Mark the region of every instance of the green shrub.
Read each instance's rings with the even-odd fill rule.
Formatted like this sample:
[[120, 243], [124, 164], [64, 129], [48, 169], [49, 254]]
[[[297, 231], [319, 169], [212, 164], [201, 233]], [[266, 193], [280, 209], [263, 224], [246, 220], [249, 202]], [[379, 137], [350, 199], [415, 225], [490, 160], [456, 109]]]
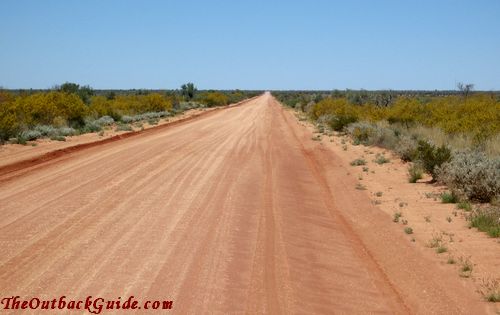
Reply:
[[205, 104], [209, 107], [219, 106], [223, 106], [228, 105], [228, 97], [225, 95], [219, 92], [211, 92], [206, 94], [201, 97], [201, 102]]
[[349, 164], [352, 166], [359, 166], [367, 164], [365, 163], [367, 162], [363, 159], [357, 159], [353, 161]]
[[441, 194], [441, 199], [442, 203], [456, 203], [458, 199], [456, 195], [452, 193], [448, 192], [445, 192]]
[[18, 139], [22, 139], [26, 141], [32, 141], [42, 137], [43, 136], [41, 132], [36, 130], [27, 130], [22, 132], [18, 135]]
[[443, 145], [441, 147], [437, 147], [424, 140], [420, 140], [417, 147], [418, 153], [418, 158], [421, 162], [424, 170], [432, 175], [433, 181], [437, 180], [437, 167], [441, 166], [443, 163], [448, 162], [451, 158], [451, 150]]
[[405, 233], [408, 234], [413, 234], [413, 229], [410, 227], [406, 227], [404, 230]]
[[471, 211], [472, 209], [472, 205], [467, 201], [461, 201], [457, 204], [457, 208], [460, 209], [461, 209], [465, 211]]
[[347, 115], [331, 115], [331, 116], [328, 122], [328, 126], [332, 129], [336, 131], [340, 131], [344, 130], [344, 128], [358, 120], [355, 116], [345, 114]]
[[384, 156], [386, 155], [381, 154], [377, 154], [376, 158], [375, 158], [374, 162], [380, 165], [382, 164], [389, 163], [390, 161], [389, 159]]
[[423, 174], [423, 170], [421, 166], [418, 164], [412, 164], [408, 169], [409, 182], [411, 183], [415, 183], [420, 179], [422, 179]]

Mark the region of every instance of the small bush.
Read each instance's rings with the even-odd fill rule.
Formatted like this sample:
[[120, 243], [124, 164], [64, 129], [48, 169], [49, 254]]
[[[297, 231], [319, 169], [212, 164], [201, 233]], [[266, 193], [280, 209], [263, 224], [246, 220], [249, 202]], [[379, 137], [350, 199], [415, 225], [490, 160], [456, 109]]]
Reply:
[[418, 164], [413, 164], [408, 168], [408, 172], [409, 182], [411, 183], [415, 183], [420, 179], [422, 179], [423, 174], [423, 170], [421, 166]]
[[114, 119], [112, 117], [108, 116], [103, 116], [96, 120], [96, 123], [100, 125], [101, 126], [108, 126], [113, 124], [114, 123]]
[[457, 194], [472, 200], [476, 200], [482, 202], [489, 202], [494, 198], [500, 196], [500, 158], [488, 158], [485, 153], [476, 151], [463, 151], [456, 153], [451, 161], [443, 164], [438, 171], [438, 176], [439, 180], [446, 184], [451, 190]]
[[460, 257], [459, 259], [460, 265], [460, 273], [459, 273], [461, 277], [467, 278], [471, 276], [473, 269], [473, 265], [469, 258]]
[[367, 164], [365, 163], [367, 162], [363, 159], [357, 159], [353, 161], [349, 164], [352, 166], [359, 166]]
[[409, 137], [405, 136], [401, 136], [396, 148], [396, 152], [401, 159], [402, 160], [406, 162], [415, 161], [418, 155], [417, 144], [415, 140]]
[[457, 197], [455, 194], [449, 192], [445, 192], [441, 194], [441, 199], [442, 203], [456, 203], [458, 198]]
[[328, 122], [329, 127], [334, 130], [337, 131], [341, 131], [349, 125], [356, 122], [359, 119], [355, 116], [345, 114], [347, 115], [332, 115], [329, 121]]
[[366, 187], [363, 185], [359, 183], [357, 183], [355, 187], [357, 190], [366, 190]]
[[87, 118], [86, 120], [85, 118], [85, 123], [83, 128], [83, 132], [86, 133], [98, 132], [102, 130], [102, 127], [97, 120], [92, 120], [94, 119]]
[[402, 216], [402, 213], [400, 212], [395, 212], [393, 216], [393, 222], [397, 223]]
[[148, 119], [148, 121], [147, 121], [149, 125], [157, 125], [159, 121], [160, 120], [156, 119], [152, 118], [153, 119]]
[[375, 159], [374, 162], [380, 165], [383, 164], [388, 163], [391, 161], [382, 154], [378, 154]]
[[35, 127], [35, 131], [41, 132], [40, 133], [42, 137], [49, 137], [53, 136], [57, 134], [57, 129], [52, 126], [46, 125], [38, 125], [36, 126]]
[[72, 136], [77, 134], [77, 131], [75, 129], [68, 127], [62, 127], [57, 130], [57, 134], [61, 136]]
[[447, 247], [444, 244], [440, 244], [436, 249], [436, 253], [440, 254], [448, 251]]
[[406, 227], [404, 230], [405, 233], [408, 234], [413, 234], [413, 229], [410, 227]]
[[43, 136], [41, 132], [36, 130], [28, 130], [21, 132], [18, 136], [18, 143], [20, 143], [20, 139], [24, 140], [24, 142], [26, 141], [30, 141], [35, 140], [42, 137]]
[[437, 147], [433, 145], [426, 141], [420, 140], [418, 143], [418, 158], [421, 162], [424, 170], [432, 175], [433, 181], [437, 180], [437, 174], [436, 172], [438, 167], [447, 162], [451, 159], [451, 150], [443, 145], [441, 147]]
[[131, 126], [127, 124], [118, 124], [115, 130], [116, 131], [131, 131], [133, 130]]
[[499, 280], [493, 279], [483, 279], [481, 286], [480, 292], [488, 302], [500, 302], [500, 278]]
[[462, 201], [458, 203], [457, 206], [458, 209], [461, 209], [465, 211], [471, 211], [472, 209], [472, 207], [470, 203], [466, 201]]

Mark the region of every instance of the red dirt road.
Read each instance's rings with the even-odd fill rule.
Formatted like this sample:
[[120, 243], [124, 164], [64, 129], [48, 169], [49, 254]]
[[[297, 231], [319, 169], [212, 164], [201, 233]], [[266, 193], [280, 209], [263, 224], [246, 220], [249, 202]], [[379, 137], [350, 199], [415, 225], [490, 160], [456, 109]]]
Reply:
[[441, 269], [429, 260], [391, 223], [390, 218], [373, 207], [365, 193], [354, 189], [355, 182], [347, 178], [334, 154], [311, 140], [309, 135], [268, 93], [244, 105], [220, 111], [192, 121], [69, 154], [19, 173], [15, 178], [11, 172], [6, 180], [0, 179], [0, 296], [83, 298], [89, 295], [113, 299], [133, 295], [141, 300], [174, 300], [173, 311], [177, 313], [339, 313], [348, 314], [361, 313], [482, 314], [488, 310], [469, 286], [457, 277], [442, 276]]

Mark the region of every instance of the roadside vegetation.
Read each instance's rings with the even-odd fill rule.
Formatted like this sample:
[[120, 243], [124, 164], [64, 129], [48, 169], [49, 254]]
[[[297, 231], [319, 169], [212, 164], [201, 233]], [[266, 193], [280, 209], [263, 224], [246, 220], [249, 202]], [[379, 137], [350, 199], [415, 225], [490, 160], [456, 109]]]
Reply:
[[176, 115], [191, 109], [229, 105], [259, 94], [259, 91], [198, 91], [193, 83], [182, 84], [181, 89], [172, 91], [128, 90], [111, 90], [101, 91], [73, 83], [65, 83], [50, 90], [0, 90], [0, 144], [8, 142], [21, 144], [41, 138], [47, 138], [63, 141], [65, 137], [92, 132], [98, 132], [107, 126], [115, 125], [117, 130], [125, 131], [132, 130], [130, 124], [143, 121], [153, 125], [158, 123], [159, 119]]
[[[433, 92], [419, 91], [325, 91], [321, 92], [295, 91], [279, 91], [273, 93], [280, 102], [302, 112], [317, 126], [350, 137], [353, 145], [373, 145], [392, 150], [405, 162], [410, 162], [408, 170], [409, 182], [416, 183], [426, 173], [432, 178], [431, 182], [439, 182], [448, 186], [449, 192], [441, 196], [442, 202], [449, 203], [456, 203], [467, 212], [471, 226], [485, 232], [492, 237], [500, 237], [500, 92], [474, 92], [472, 84], [457, 84], [458, 91], [437, 91]], [[375, 158], [375, 163], [382, 164], [390, 161], [384, 156], [380, 155]], [[353, 161], [351, 165], [361, 165], [359, 161]]]

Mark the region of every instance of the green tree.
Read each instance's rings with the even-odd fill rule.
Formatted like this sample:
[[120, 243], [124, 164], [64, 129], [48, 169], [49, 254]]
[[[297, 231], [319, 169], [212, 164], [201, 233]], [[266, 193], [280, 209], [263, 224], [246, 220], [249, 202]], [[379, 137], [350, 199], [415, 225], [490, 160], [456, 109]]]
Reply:
[[184, 97], [184, 98], [188, 100], [192, 100], [194, 97], [196, 93], [197, 89], [193, 83], [186, 83], [181, 86], [181, 93]]

